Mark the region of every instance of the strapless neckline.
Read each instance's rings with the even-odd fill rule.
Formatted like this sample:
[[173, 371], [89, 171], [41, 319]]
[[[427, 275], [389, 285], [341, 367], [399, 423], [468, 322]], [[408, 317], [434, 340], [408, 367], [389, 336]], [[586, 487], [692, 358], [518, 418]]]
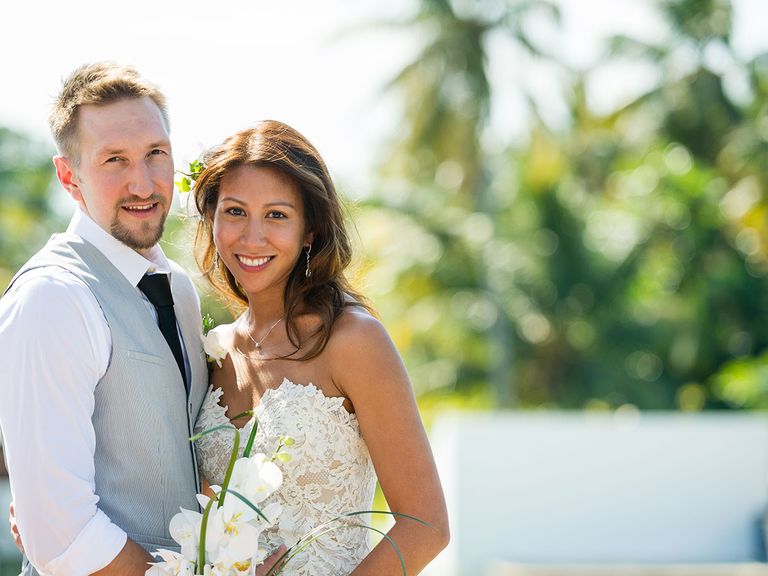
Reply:
[[[329, 409], [335, 410], [340, 408], [350, 419], [356, 421], [356, 414], [348, 411], [344, 408], [343, 404], [346, 399], [344, 397], [328, 396], [319, 388], [311, 382], [307, 383], [295, 383], [286, 377], [284, 377], [280, 385], [274, 388], [267, 388], [263, 394], [258, 404], [252, 408], [254, 414], [239, 430], [244, 430], [253, 426], [254, 419], [256, 419], [261, 406], [266, 402], [269, 402], [275, 396], [280, 394], [281, 390], [290, 389], [298, 393], [303, 393], [304, 391], [327, 405]], [[228, 405], [221, 405], [221, 399], [223, 392], [222, 388], [214, 389], [209, 385], [209, 393], [216, 396], [215, 401], [217, 406], [221, 408], [221, 413], [226, 421], [236, 427], [229, 418], [226, 417], [226, 413], [229, 409]]]

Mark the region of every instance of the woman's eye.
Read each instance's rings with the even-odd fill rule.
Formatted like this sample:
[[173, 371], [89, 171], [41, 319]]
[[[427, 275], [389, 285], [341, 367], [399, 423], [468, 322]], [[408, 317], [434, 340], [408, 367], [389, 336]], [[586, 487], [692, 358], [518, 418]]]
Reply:
[[122, 159], [120, 157], [114, 156], [116, 157], [111, 157], [106, 160], [106, 163], [111, 163], [118, 162]]
[[270, 218], [276, 219], [280, 219], [287, 218], [285, 214], [279, 211], [274, 210], [269, 212], [267, 216]]
[[236, 207], [233, 207], [226, 209], [226, 213], [227, 213], [234, 216], [240, 216], [245, 214], [244, 210], [242, 208]]

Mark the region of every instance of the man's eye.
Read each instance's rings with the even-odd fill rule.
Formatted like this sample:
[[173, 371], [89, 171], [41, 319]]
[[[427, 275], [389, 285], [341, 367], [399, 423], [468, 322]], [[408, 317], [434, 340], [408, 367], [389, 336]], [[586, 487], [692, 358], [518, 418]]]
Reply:
[[106, 160], [107, 163], [119, 162], [121, 159], [120, 157], [114, 156], [116, 157], [111, 157]]
[[167, 154], [165, 150], [159, 149], [153, 149], [150, 153], [150, 155], [165, 155]]

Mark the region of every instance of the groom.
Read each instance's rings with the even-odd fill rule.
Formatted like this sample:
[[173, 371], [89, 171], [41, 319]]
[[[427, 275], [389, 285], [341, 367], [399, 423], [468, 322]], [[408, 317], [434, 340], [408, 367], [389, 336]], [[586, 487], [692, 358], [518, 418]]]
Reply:
[[168, 534], [168, 523], [180, 507], [197, 510], [197, 466], [188, 438], [207, 387], [207, 370], [201, 346], [201, 319], [198, 299], [189, 277], [157, 246], [172, 202], [173, 166], [165, 97], [132, 68], [102, 63], [80, 67], [65, 81], [49, 120], [60, 155], [53, 158], [58, 179], [78, 206], [66, 232], [55, 236], [18, 271], [0, 302], [0, 349], [5, 359], [0, 378], [0, 419], [18, 527], [26, 552], [23, 575], [144, 575], [151, 550], [178, 547]]

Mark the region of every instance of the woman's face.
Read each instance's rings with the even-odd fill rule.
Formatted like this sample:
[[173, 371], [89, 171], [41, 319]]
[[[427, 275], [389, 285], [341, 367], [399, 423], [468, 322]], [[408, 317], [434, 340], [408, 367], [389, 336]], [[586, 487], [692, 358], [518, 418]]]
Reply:
[[220, 183], [218, 201], [213, 214], [213, 236], [222, 261], [232, 273], [249, 297], [274, 292], [282, 297], [289, 276], [302, 252], [303, 247], [311, 243], [312, 235], [306, 232], [303, 201], [298, 185], [288, 176], [275, 169], [266, 167], [241, 166], [224, 175]]

